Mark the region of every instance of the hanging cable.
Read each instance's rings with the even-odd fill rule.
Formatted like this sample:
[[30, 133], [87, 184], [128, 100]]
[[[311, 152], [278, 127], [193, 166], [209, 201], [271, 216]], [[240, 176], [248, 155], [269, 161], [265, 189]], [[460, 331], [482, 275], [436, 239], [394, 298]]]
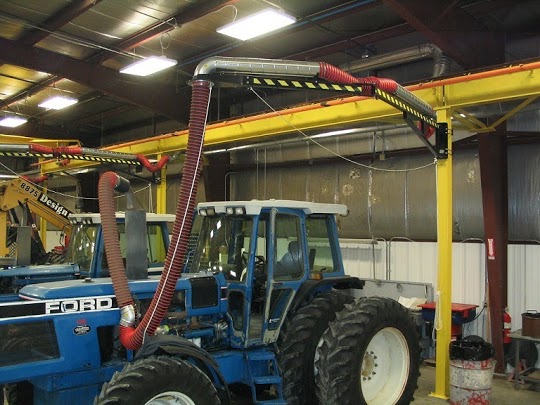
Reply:
[[337, 153], [323, 145], [319, 142], [315, 140], [293, 124], [288, 120], [278, 111], [274, 108], [268, 103], [252, 88], [249, 89], [270, 109], [275, 113], [292, 128], [294, 129], [303, 136], [309, 141], [315, 144], [329, 153], [336, 157], [353, 164], [365, 168], [385, 172], [409, 172], [423, 169], [436, 164], [436, 159], [431, 163], [419, 167], [407, 169], [390, 169], [378, 168], [373, 166], [362, 164]]

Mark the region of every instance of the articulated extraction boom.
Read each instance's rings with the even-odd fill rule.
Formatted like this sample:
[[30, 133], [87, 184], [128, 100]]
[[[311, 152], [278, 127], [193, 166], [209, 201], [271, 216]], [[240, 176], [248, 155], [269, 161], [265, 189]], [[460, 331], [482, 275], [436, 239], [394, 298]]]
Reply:
[[[21, 177], [18, 178], [0, 183], [0, 265], [15, 265], [15, 258], [8, 257], [9, 253], [9, 248], [7, 244], [8, 215], [9, 211], [22, 206], [23, 207], [27, 206], [30, 212], [37, 215], [53, 225], [63, 232], [67, 241], [71, 231], [71, 226], [68, 217], [72, 212], [68, 209], [45, 194], [35, 186], [35, 184]], [[22, 246], [18, 249], [29, 249], [29, 246]]]

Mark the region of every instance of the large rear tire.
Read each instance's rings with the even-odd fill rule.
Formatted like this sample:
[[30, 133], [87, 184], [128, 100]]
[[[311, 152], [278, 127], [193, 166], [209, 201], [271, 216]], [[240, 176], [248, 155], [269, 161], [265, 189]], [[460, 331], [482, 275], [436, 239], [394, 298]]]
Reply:
[[376, 405], [407, 404], [412, 401], [419, 375], [420, 355], [419, 339], [416, 327], [408, 310], [393, 299], [377, 298], [364, 298], [359, 303], [348, 306], [338, 314], [323, 337], [323, 345], [318, 349], [319, 358], [316, 364], [317, 370], [317, 393], [320, 403], [336, 405], [352, 405], [363, 404]]
[[185, 361], [164, 356], [142, 359], [126, 365], [122, 371], [115, 374], [109, 383], [104, 384], [101, 393], [95, 402], [99, 405], [112, 404], [124, 405], [139, 404], [149, 405], [154, 404], [196, 405], [202, 404], [215, 405], [221, 404], [216, 389], [209, 378], [200, 369]]
[[354, 302], [353, 297], [332, 291], [320, 295], [288, 317], [281, 330], [278, 345], [277, 360], [283, 375], [283, 394], [289, 405], [314, 405], [318, 403], [315, 391], [314, 365], [317, 347], [322, 343], [322, 336], [328, 328], [330, 322], [334, 320], [337, 312], [341, 311], [346, 303]]

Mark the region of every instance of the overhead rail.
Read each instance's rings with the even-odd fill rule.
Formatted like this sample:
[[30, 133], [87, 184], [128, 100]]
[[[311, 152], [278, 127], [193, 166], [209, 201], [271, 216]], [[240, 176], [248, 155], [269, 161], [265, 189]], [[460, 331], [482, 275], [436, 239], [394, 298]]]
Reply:
[[153, 173], [160, 170], [171, 160], [171, 156], [163, 156], [157, 163], [152, 163], [146, 156], [139, 154], [130, 154], [119, 152], [88, 148], [77, 146], [70, 146], [52, 147], [36, 144], [25, 144], [21, 145], [5, 144], [0, 144], [0, 156], [15, 157], [25, 157], [32, 156], [45, 159], [56, 158], [58, 166], [67, 166], [71, 160], [77, 160], [100, 163], [111, 163], [142, 166]]
[[[339, 125], [357, 125], [368, 121], [393, 119], [401, 116], [402, 112], [379, 100], [358, 96], [353, 96], [307, 105], [211, 124], [207, 126], [205, 140], [206, 147], [227, 143], [259, 139], [291, 133], [291, 124], [302, 131], [328, 128]], [[430, 105], [437, 111], [441, 109], [464, 109], [468, 107], [528, 98], [540, 94], [540, 61], [483, 72], [404, 87], [410, 92]], [[187, 129], [149, 138], [110, 146], [99, 150], [149, 156], [161, 153], [165, 154], [185, 150], [187, 146]], [[56, 160], [42, 164], [42, 173], [52, 173], [72, 169], [92, 166], [100, 163], [72, 159], [66, 166], [58, 166]], [[444, 106], [441, 102], [440, 94], [444, 95]]]

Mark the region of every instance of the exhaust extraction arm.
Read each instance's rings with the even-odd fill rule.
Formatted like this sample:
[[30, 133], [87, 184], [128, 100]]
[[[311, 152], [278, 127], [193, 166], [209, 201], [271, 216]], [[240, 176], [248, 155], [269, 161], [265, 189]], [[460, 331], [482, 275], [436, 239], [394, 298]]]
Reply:
[[[191, 227], [192, 213], [194, 209], [201, 168], [201, 156], [212, 84], [212, 73], [222, 70], [232, 72], [279, 76], [317, 77], [335, 83], [351, 84], [356, 83], [369, 84], [408, 102], [424, 114], [434, 117], [434, 113], [429, 105], [421, 100], [392, 80], [377, 78], [356, 78], [334, 66], [324, 63], [248, 58], [236, 58], [217, 57], [204, 60], [197, 66], [191, 85], [193, 89], [186, 156], [171, 243], [168, 250], [163, 273], [151, 304], [143, 318], [136, 327], [133, 306], [133, 300], [130, 295], [126, 277], [114, 274], [124, 271], [120, 260], [119, 266], [111, 267], [111, 273], [114, 288], [121, 309], [120, 340], [127, 349], [137, 350], [143, 342], [145, 335], [153, 335], [161, 322], [170, 304], [185, 257]], [[119, 255], [119, 249], [114, 246], [116, 235], [116, 223], [110, 211], [114, 208], [114, 188], [121, 187], [122, 181], [115, 172], [107, 172], [101, 178], [99, 184], [99, 198], [107, 255]]]

